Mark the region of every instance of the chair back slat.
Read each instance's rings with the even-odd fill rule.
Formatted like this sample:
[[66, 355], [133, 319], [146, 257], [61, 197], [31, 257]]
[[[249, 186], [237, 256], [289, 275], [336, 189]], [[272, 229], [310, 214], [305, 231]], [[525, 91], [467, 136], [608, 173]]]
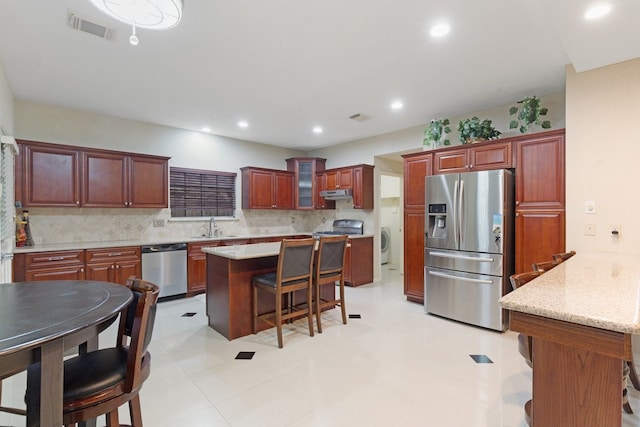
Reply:
[[510, 276], [510, 280], [512, 287], [514, 290], [521, 286], [522, 286], [544, 273], [544, 271], [531, 271], [527, 272], [521, 273]]
[[317, 266], [319, 274], [323, 274], [329, 272], [338, 271], [343, 269], [345, 252], [347, 240], [347, 236], [334, 236], [326, 237], [322, 236], [320, 240], [318, 252], [318, 261]]
[[278, 284], [305, 279], [310, 278], [312, 273], [311, 264], [315, 246], [315, 240], [311, 238], [309, 239], [286, 239], [282, 241], [278, 263], [277, 272], [279, 276]]
[[565, 261], [575, 255], [577, 253], [574, 251], [570, 251], [568, 252], [556, 254], [553, 255], [553, 259], [556, 261], [562, 262]]

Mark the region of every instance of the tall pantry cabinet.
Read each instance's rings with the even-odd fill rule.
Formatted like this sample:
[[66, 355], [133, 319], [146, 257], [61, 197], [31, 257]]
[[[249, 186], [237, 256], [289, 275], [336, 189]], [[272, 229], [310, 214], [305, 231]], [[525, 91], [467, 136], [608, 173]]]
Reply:
[[424, 299], [424, 225], [425, 209], [424, 178], [429, 175], [462, 171], [510, 168], [515, 172], [515, 273], [530, 271], [532, 263], [551, 260], [553, 254], [565, 252], [565, 130], [561, 129], [485, 142], [404, 155], [405, 192], [404, 219], [404, 289], [407, 300], [422, 303]]

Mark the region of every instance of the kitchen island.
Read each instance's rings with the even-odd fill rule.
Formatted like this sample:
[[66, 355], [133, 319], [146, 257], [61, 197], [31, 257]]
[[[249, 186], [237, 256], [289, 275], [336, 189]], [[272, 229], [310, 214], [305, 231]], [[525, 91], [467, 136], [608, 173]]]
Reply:
[[[251, 278], [256, 275], [276, 270], [277, 263], [281, 242], [271, 242], [244, 245], [215, 247], [206, 247], [201, 250], [207, 254], [207, 274], [206, 307], [209, 326], [230, 340], [252, 334], [252, 285]], [[275, 302], [272, 295], [259, 294], [258, 309], [259, 313], [264, 313], [275, 310]], [[324, 299], [335, 299], [335, 289], [325, 286], [321, 293]], [[306, 301], [306, 294], [301, 291], [295, 294], [295, 303], [302, 303]], [[259, 322], [258, 331], [273, 327], [265, 322]]]
[[640, 333], [640, 257], [614, 254], [583, 254], [579, 253], [520, 288], [503, 297], [500, 301], [503, 308], [510, 310], [510, 329], [533, 337], [533, 378], [532, 423], [537, 427], [568, 425], [591, 426], [620, 426], [622, 421], [623, 361], [632, 360], [631, 335]]

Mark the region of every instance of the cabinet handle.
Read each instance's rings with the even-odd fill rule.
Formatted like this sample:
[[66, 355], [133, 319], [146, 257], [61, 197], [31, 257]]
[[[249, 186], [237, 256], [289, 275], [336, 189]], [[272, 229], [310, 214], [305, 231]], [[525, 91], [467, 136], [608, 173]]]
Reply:
[[516, 213], [515, 216], [518, 217], [519, 215], [519, 213]]
[[519, 201], [517, 199], [515, 202], [516, 205], [519, 205]]
[[123, 254], [120, 253], [109, 253], [108, 256], [110, 257], [115, 256], [119, 256]]
[[62, 256], [58, 256], [56, 257], [50, 257], [46, 260], [51, 261], [60, 261], [66, 259]]
[[76, 205], [80, 205], [80, 201], [76, 201]]
[[84, 272], [84, 268], [80, 268], [80, 272]]
[[118, 265], [117, 264], [115, 268], [118, 269], [121, 267]]
[[115, 267], [115, 265], [113, 265], [109, 268], [114, 269]]

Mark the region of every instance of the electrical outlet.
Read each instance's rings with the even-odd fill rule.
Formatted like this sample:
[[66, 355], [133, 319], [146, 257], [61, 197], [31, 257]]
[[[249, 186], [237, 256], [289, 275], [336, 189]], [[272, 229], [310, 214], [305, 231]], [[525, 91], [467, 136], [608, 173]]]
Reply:
[[621, 226], [617, 224], [613, 224], [615, 225], [610, 225], [611, 235], [614, 237], [620, 237], [621, 233], [622, 235]]
[[162, 219], [155, 219], [157, 220], [153, 220], [153, 227], [164, 227], [165, 225], [164, 220]]
[[587, 236], [595, 236], [596, 234], [595, 224], [590, 223], [586, 223], [588, 224], [585, 224], [584, 234]]

